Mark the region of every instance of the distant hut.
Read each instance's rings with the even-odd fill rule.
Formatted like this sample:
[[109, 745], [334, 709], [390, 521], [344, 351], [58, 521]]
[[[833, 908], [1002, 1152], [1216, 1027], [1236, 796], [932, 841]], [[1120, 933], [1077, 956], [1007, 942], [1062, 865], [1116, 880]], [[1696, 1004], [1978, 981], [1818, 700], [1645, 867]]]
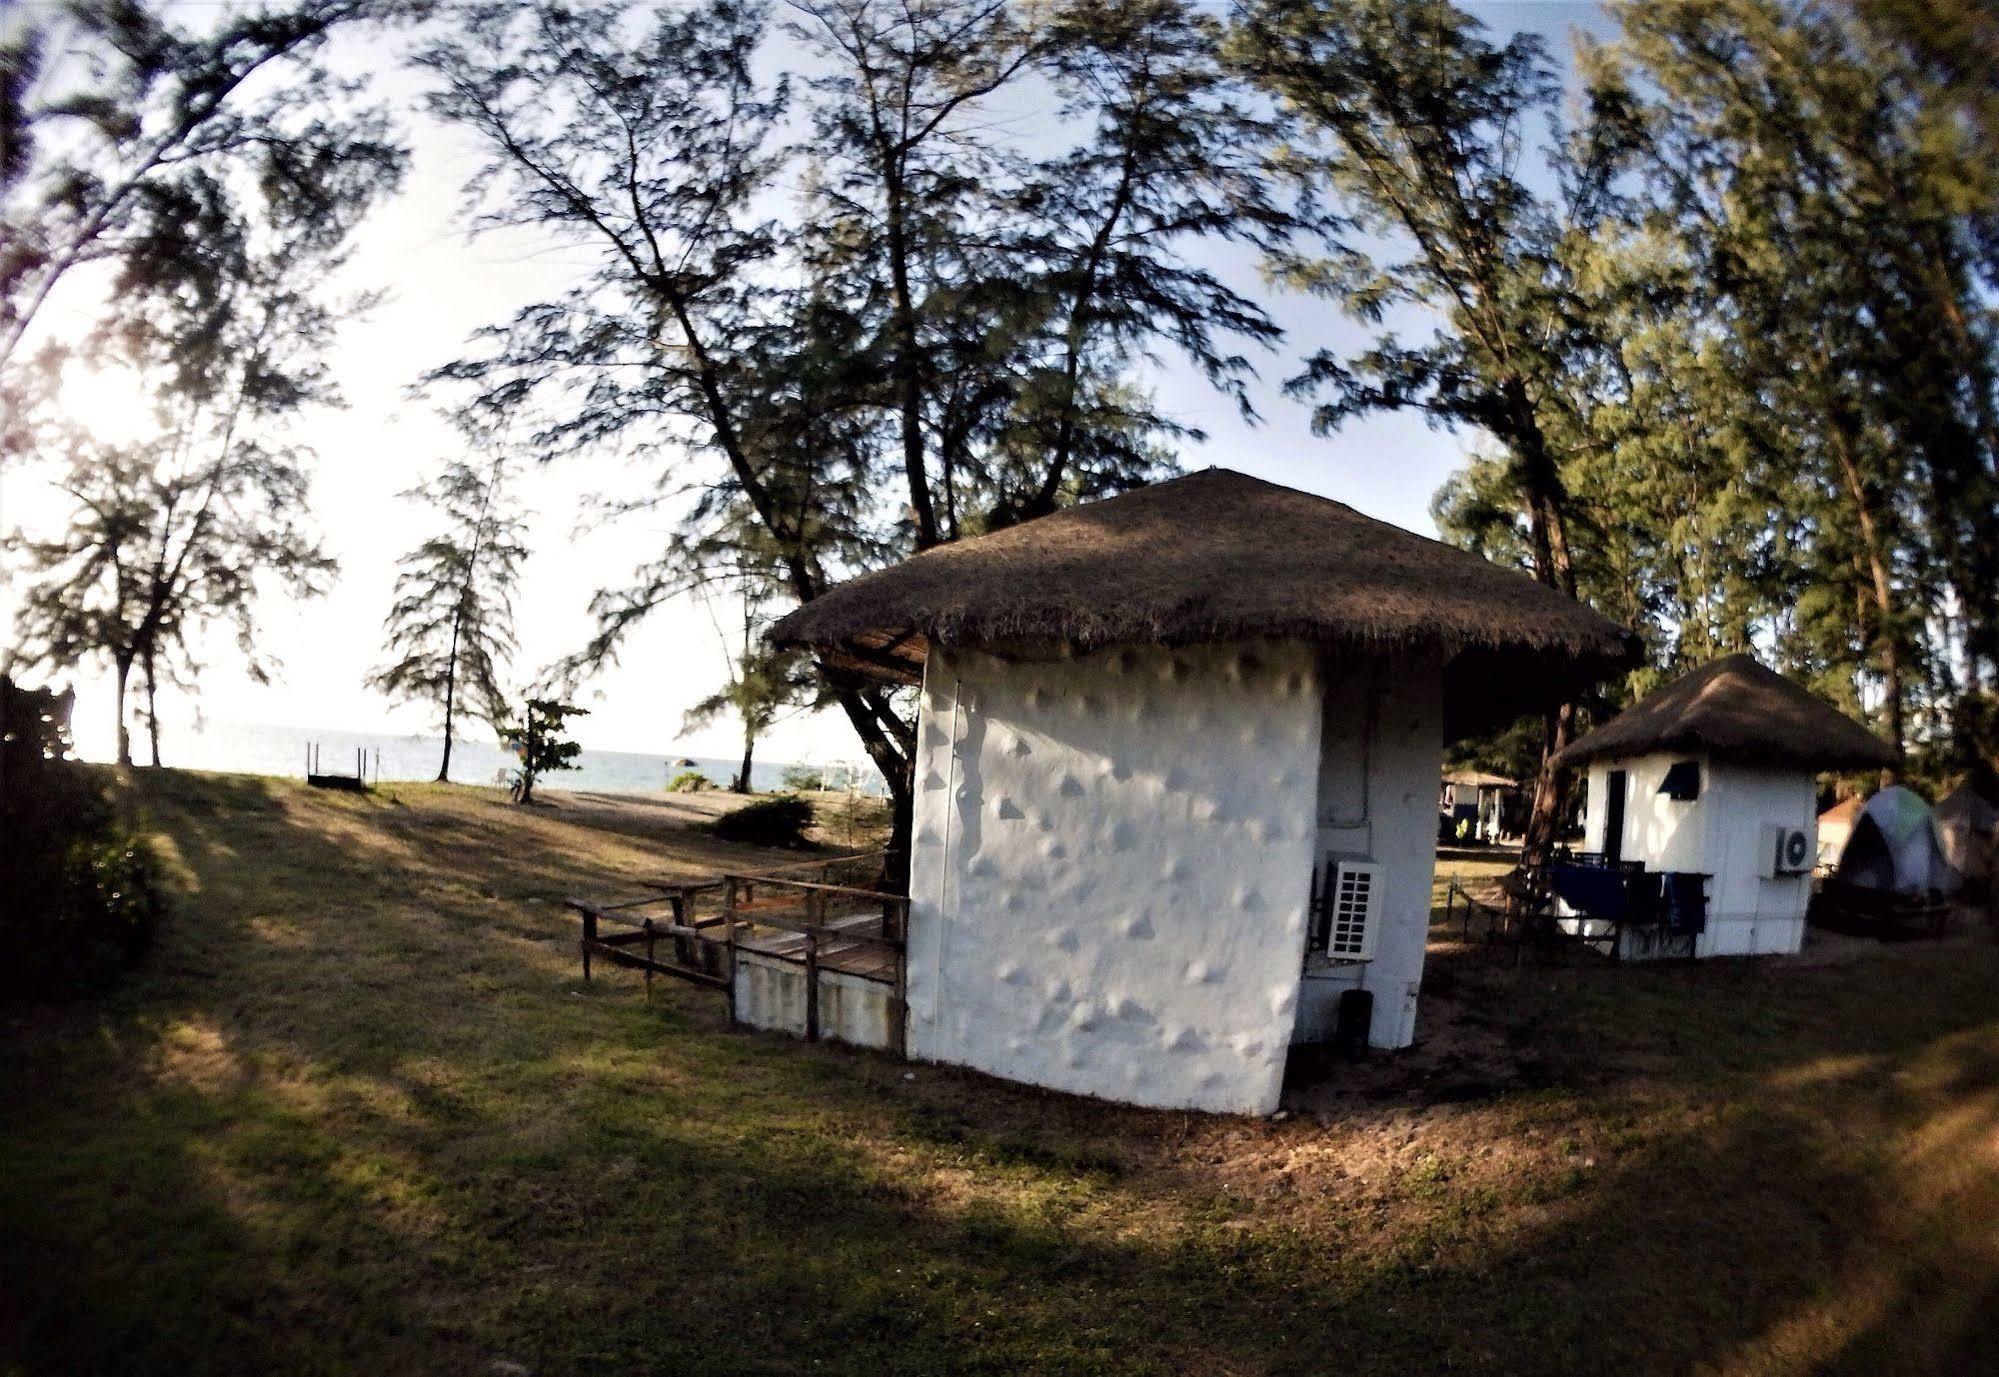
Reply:
[[1558, 759], [1560, 765], [1589, 768], [1584, 848], [1611, 862], [1639, 862], [1649, 871], [1708, 876], [1703, 930], [1689, 934], [1692, 954], [1698, 957], [1797, 952], [1802, 942], [1817, 847], [1815, 776], [1820, 771], [1892, 765], [1892, 747], [1808, 691], [1742, 653], [1707, 664], [1656, 692], [1571, 745]]
[[1504, 776], [1478, 770], [1453, 770], [1443, 775], [1440, 813], [1446, 822], [1446, 836], [1457, 836], [1463, 823], [1463, 831], [1472, 838], [1490, 844], [1498, 844], [1504, 837], [1521, 835], [1524, 821], [1524, 799], [1519, 783]]
[[1412, 1041], [1436, 858], [1433, 802], [1446, 741], [1562, 699], [1636, 658], [1624, 631], [1523, 576], [1312, 495], [1213, 469], [927, 552], [834, 589], [783, 619], [772, 633], [840, 670], [921, 687], [907, 964], [906, 1044], [911, 1055], [1070, 1091], [1156, 1106], [1265, 1113], [1276, 1106], [1289, 1046], [1332, 1038], [1338, 1024], [1382, 1048]]

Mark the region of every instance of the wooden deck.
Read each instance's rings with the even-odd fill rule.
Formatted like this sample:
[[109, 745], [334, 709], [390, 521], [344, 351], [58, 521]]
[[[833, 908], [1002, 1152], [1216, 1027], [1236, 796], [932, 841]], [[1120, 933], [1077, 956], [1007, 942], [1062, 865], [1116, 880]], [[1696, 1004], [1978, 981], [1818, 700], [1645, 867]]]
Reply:
[[[877, 939], [861, 940], [865, 930], [879, 921], [879, 915], [854, 917], [828, 923], [827, 927], [840, 931], [852, 929], [857, 934], [853, 940], [843, 940], [838, 936], [821, 937], [818, 942], [816, 959], [818, 967], [887, 982], [893, 982], [900, 953]], [[767, 929], [749, 933], [738, 933], [737, 950], [803, 962], [809, 939], [805, 933], [776, 929]]]

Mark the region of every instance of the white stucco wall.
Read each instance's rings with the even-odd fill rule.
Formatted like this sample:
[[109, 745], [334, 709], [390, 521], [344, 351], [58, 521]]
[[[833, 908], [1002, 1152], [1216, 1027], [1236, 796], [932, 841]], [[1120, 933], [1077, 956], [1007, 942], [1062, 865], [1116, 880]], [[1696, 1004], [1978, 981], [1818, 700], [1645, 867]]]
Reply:
[[[734, 1007], [737, 1019], [747, 1026], [805, 1037], [808, 1029], [807, 986], [804, 968], [798, 964], [745, 951], [738, 954], [734, 979]], [[819, 972], [819, 1031], [822, 1038], [880, 1050], [893, 1046], [893, 989], [890, 985], [848, 973], [821, 968]]]
[[[1311, 870], [1321, 840], [1314, 822], [1322, 715], [1317, 651], [1299, 643], [1239, 646], [1116, 648], [1073, 659], [1023, 662], [933, 647], [927, 668], [919, 733], [908, 958], [908, 1050], [913, 1057], [970, 1066], [1031, 1083], [1146, 1105], [1265, 1114], [1276, 1107], [1296, 1016]], [[1430, 839], [1437, 764], [1410, 781], [1425, 814], [1417, 833]]]
[[1735, 765], [1717, 765], [1713, 772], [1718, 796], [1708, 818], [1708, 853], [1714, 862], [1709, 921], [1696, 955], [1711, 956], [1796, 953], [1802, 948], [1810, 890], [1810, 875], [1763, 878], [1765, 825], [1777, 823], [1814, 833], [1816, 822], [1815, 777], [1805, 772], [1764, 770]]
[[[1607, 780], [1613, 769], [1629, 773], [1622, 841], [1622, 859], [1644, 862], [1648, 869], [1670, 871], [1709, 871], [1706, 832], [1713, 772], [1704, 757], [1673, 754], [1654, 754], [1635, 758], [1595, 763], [1589, 769], [1585, 821], [1585, 850], [1597, 852], [1605, 851]], [[1697, 759], [1702, 771], [1701, 798], [1685, 802], [1671, 800], [1658, 792], [1671, 765], [1686, 759]]]
[[[1584, 848], [1603, 851], [1608, 773], [1615, 768], [1629, 771], [1623, 844], [1623, 859], [1641, 861], [1652, 870], [1705, 872], [1712, 876], [1707, 927], [1694, 947], [1696, 957], [1795, 953], [1802, 945], [1810, 888], [1808, 875], [1762, 878], [1765, 824], [1777, 823], [1812, 830], [1815, 826], [1815, 777], [1803, 771], [1766, 770], [1680, 755], [1655, 754], [1629, 760], [1598, 762], [1589, 767]], [[1703, 771], [1699, 799], [1679, 803], [1657, 794], [1666, 771], [1676, 761], [1697, 758]]]
[[1321, 954], [1306, 960], [1295, 1041], [1311, 1042], [1331, 1039], [1341, 991], [1361, 986], [1374, 994], [1369, 1043], [1382, 1048], [1407, 1047], [1414, 1039], [1436, 859], [1435, 780], [1441, 771], [1443, 746], [1441, 665], [1418, 660], [1333, 656], [1324, 663], [1325, 691], [1316, 813], [1319, 865], [1334, 859], [1371, 859], [1383, 865], [1381, 924], [1373, 961], [1358, 965], [1329, 965]]

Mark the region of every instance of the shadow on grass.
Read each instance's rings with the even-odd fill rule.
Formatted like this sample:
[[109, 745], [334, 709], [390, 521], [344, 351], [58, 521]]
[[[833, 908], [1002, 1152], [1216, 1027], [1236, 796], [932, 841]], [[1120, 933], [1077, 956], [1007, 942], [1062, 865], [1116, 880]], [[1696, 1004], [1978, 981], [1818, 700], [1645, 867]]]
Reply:
[[[30, 1372], [489, 1371], [496, 1360], [539, 1370], [1225, 1372], [1962, 1370], [1996, 1344], [1993, 1135], [1999, 1064], [1988, 954], [1952, 972], [1921, 964], [1890, 972], [1892, 1000], [1864, 984], [1867, 970], [1662, 972], [1611, 982], [1583, 972], [1459, 977], [1501, 1043], [1569, 1049], [1575, 1074], [1474, 1105], [1366, 1099], [1329, 1123], [1264, 1124], [1122, 1110], [925, 1067], [913, 1082], [883, 1058], [722, 1031], [718, 1001], [671, 986], [649, 1008], [631, 980], [577, 986], [567, 924], [521, 905], [661, 861], [640, 849], [593, 846], [580, 827], [487, 822], [474, 805], [318, 797], [266, 781], [160, 779], [140, 786], [177, 846], [190, 889], [157, 968], [108, 1006], [25, 1027], [0, 1053], [8, 1120], [0, 1149], [0, 1355]], [[1336, 1172], [1406, 1125], [1417, 1141], [1363, 1189]], [[1588, 1067], [1645, 1066], [1643, 1092]]]

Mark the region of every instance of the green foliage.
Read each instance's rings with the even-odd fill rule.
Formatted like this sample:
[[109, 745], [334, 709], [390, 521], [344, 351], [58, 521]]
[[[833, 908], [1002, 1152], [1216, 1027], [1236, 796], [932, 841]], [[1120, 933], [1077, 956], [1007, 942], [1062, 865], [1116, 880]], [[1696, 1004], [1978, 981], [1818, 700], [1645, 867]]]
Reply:
[[705, 791], [714, 788], [713, 782], [703, 773], [696, 769], [681, 770], [666, 785], [667, 792], [678, 793], [692, 793]]
[[1531, 128], [1548, 118], [1559, 87], [1540, 41], [1524, 34], [1500, 44], [1456, 6], [1393, 0], [1269, 0], [1249, 7], [1231, 50], [1242, 70], [1290, 111], [1296, 137], [1286, 162], [1324, 208], [1316, 224], [1324, 248], [1277, 255], [1272, 267], [1292, 285], [1329, 297], [1360, 322], [1376, 326], [1410, 306], [1437, 312], [1444, 327], [1414, 343], [1392, 327], [1355, 359], [1320, 350], [1286, 390], [1317, 400], [1313, 426], [1324, 432], [1368, 411], [1414, 409], [1440, 425], [1480, 428], [1499, 442], [1507, 470], [1503, 492], [1524, 516], [1531, 570], [1538, 579], [1573, 596], [1577, 588], [1566, 532], [1567, 495], [1555, 433], [1574, 406], [1575, 354], [1585, 344], [1575, 290], [1560, 255], [1561, 242], [1600, 210], [1590, 175], [1573, 179], [1579, 193], [1561, 208], [1534, 195], [1518, 169]]
[[[763, 634], [770, 623], [766, 608], [778, 585], [778, 575], [769, 560], [740, 547], [730, 557], [716, 549], [716, 561], [726, 560], [730, 570], [720, 581], [732, 582], [740, 610], [740, 638], [728, 661], [728, 677], [723, 687], [689, 708], [684, 717], [684, 728], [691, 731], [725, 714], [733, 714], [740, 722], [743, 746], [740, 766], [731, 786], [737, 793], [750, 793], [756, 741], [774, 724], [793, 712], [819, 707], [828, 701], [827, 687], [811, 658], [795, 648], [772, 646]], [[728, 650], [728, 637], [716, 616], [716, 630]], [[703, 593], [702, 599], [714, 616], [714, 606]]]
[[404, 159], [382, 114], [352, 105], [358, 83], [334, 77], [318, 58], [329, 35], [344, 26], [394, 13], [392, 0], [295, 0], [204, 14], [185, 25], [180, 7], [139, 0], [132, 3], [16, 6], [0, 42], [0, 371], [0, 386], [13, 391], [28, 380], [10, 365], [59, 281], [81, 265], [107, 261], [115, 266], [114, 296], [152, 295], [166, 274], [187, 281], [186, 266], [227, 251], [239, 222], [234, 203], [244, 187], [256, 189], [262, 223], [281, 228], [326, 222], [367, 197], [366, 188], [400, 177]]
[[[650, 611], [750, 551], [792, 601], [810, 600], [844, 576], [928, 546], [1152, 480], [1172, 465], [1165, 443], [1197, 433], [1134, 382], [1135, 363], [1170, 348], [1246, 409], [1247, 345], [1269, 345], [1279, 334], [1261, 306], [1197, 265], [1190, 250], [1205, 239], [1273, 247], [1293, 224], [1264, 173], [1268, 127], [1218, 64], [1218, 22], [1179, 0], [1117, 5], [1071, 0], [1048, 8], [970, 0], [901, 5], [806, 0], [783, 9], [796, 71], [780, 73], [762, 6], [715, 0], [683, 6], [479, 3], [420, 56], [436, 82], [429, 108], [476, 140], [487, 156], [475, 182], [480, 228], [528, 227], [586, 248], [591, 266], [572, 288], [484, 336], [487, 348], [432, 375], [462, 388], [462, 409], [483, 420], [518, 414], [554, 456], [613, 441], [669, 456], [670, 466], [629, 506], [649, 510], [662, 492], [695, 491], [678, 539], [595, 603], [599, 629], [577, 661], [599, 665]], [[845, 680], [832, 692], [893, 789], [905, 791], [913, 727], [891, 692]], [[1026, 100], [1054, 105], [1054, 138], [1027, 137], [1004, 114]], [[773, 224], [767, 208], [796, 196], [796, 219]]]
[[810, 801], [792, 794], [781, 794], [761, 798], [721, 816], [710, 825], [717, 838], [743, 844], [785, 847], [801, 847], [807, 844], [806, 831], [814, 821], [814, 808]]
[[[295, 142], [262, 117], [216, 115], [207, 105], [234, 90], [227, 64], [296, 29], [297, 15], [272, 14], [269, 30], [246, 39], [233, 20], [220, 25], [245, 45], [221, 54], [181, 43], [142, 6], [116, 7], [135, 35], [158, 46], [135, 100], [188, 98], [208, 112], [205, 138], [228, 132], [231, 144], [174, 154], [171, 187], [142, 172], [125, 194], [151, 206], [114, 241], [93, 241], [120, 264], [110, 301], [92, 339], [105, 361], [131, 369], [152, 401], [157, 428], [134, 440], [104, 441], [68, 416], [20, 405], [9, 418], [21, 441], [61, 465], [58, 484], [76, 504], [67, 528], [45, 538], [14, 532], [4, 544], [26, 578], [17, 630], [26, 665], [69, 670], [90, 659], [108, 661], [116, 673], [119, 759], [131, 761], [124, 697], [132, 673], [144, 675], [155, 764], [160, 759], [155, 694], [162, 681], [191, 686], [199, 673], [189, 649], [206, 626], [231, 630], [253, 678], [264, 680], [271, 663], [259, 650], [255, 616], [260, 587], [275, 584], [296, 598], [322, 593], [335, 568], [308, 523], [310, 450], [289, 438], [287, 424], [310, 408], [341, 404], [324, 359], [340, 323], [367, 302], [329, 300], [325, 280], [344, 264], [347, 240], [368, 208], [398, 184], [402, 160], [375, 141], [370, 120], [337, 129], [316, 122]], [[29, 261], [13, 279], [0, 264], [0, 294], [20, 290], [0, 321], [22, 326], [56, 267]], [[57, 158], [36, 185], [71, 185], [87, 203], [101, 190], [86, 171]], [[178, 64], [217, 64], [221, 90], [190, 94], [201, 83]], [[227, 177], [207, 163], [245, 158], [269, 178]], [[85, 226], [56, 216], [48, 232], [83, 234]], [[137, 111], [116, 113], [117, 138]], [[0, 385], [16, 403], [11, 374]]]
[[[1976, 704], [1999, 675], [1999, 338], [1988, 285], [1999, 278], [1999, 175], [1979, 132], [1993, 105], [1968, 64], [1995, 36], [1963, 6], [1727, 0], [1630, 0], [1609, 6], [1623, 41], [1579, 44], [1573, 124], [1557, 121], [1555, 76], [1535, 39], [1491, 37], [1463, 10], [1422, 0], [1271, 0], [1249, 7], [1232, 52], [1245, 74], [1284, 100], [1299, 133], [1286, 164], [1321, 194], [1323, 251], [1276, 255], [1280, 275], [1386, 328], [1369, 351], [1316, 355], [1290, 388], [1316, 400], [1322, 428], [1372, 409], [1409, 409], [1492, 442], [1438, 494], [1434, 514], [1446, 537], [1575, 592], [1645, 636], [1654, 662], [1611, 693], [1615, 700], [1727, 651], [1754, 649], [1898, 741], [1954, 750], [1985, 721]], [[1540, 142], [1552, 175], [1537, 185], [1518, 168]], [[1433, 309], [1441, 329], [1408, 339], [1411, 306]], [[1486, 757], [1517, 756], [1518, 741], [1482, 743]]]
[[[1557, 168], [1561, 199], [1537, 196], [1518, 166], [1535, 126], [1549, 123], [1560, 86], [1539, 40], [1526, 34], [1495, 42], [1478, 21], [1451, 4], [1392, 0], [1265, 0], [1247, 7], [1229, 52], [1242, 71], [1276, 100], [1292, 121], [1285, 165], [1306, 187], [1321, 245], [1273, 255], [1272, 269], [1294, 286], [1331, 298], [1359, 322], [1384, 329], [1369, 349], [1352, 358], [1321, 349], [1285, 387], [1293, 396], [1315, 398], [1314, 429], [1325, 432], [1368, 412], [1414, 410], [1436, 425], [1481, 431], [1499, 445], [1463, 518], [1520, 550], [1531, 576], [1568, 598], [1581, 595], [1565, 437], [1587, 412], [1586, 360], [1599, 345], [1567, 247], [1609, 212], [1617, 139], [1586, 141], [1581, 159]], [[1561, 780], [1552, 774], [1537, 794], [1526, 830], [1525, 853], [1540, 856], [1554, 839]], [[1573, 733], [1574, 706], [1552, 710], [1543, 731], [1543, 759], [1564, 748]], [[1433, 314], [1440, 327], [1411, 341], [1397, 326], [1413, 309]]]
[[483, 470], [459, 459], [449, 463], [435, 480], [406, 494], [438, 510], [445, 527], [403, 558], [387, 623], [390, 663], [369, 675], [368, 684], [395, 699], [433, 702], [441, 708], [444, 745], [438, 780], [448, 779], [456, 716], [464, 704], [497, 728], [507, 709], [499, 678], [515, 649], [512, 602], [521, 564], [529, 554], [522, 542], [527, 522], [502, 494], [507, 464], [503, 455]]
[[1682, 664], [1747, 645], [1770, 646], [1778, 663], [1853, 711], [1871, 707], [1897, 745], [1949, 734], [1951, 716], [1999, 671], [1999, 353], [1986, 288], [1999, 264], [1999, 176], [1953, 81], [1914, 44], [1882, 43], [1870, 25], [1911, 19], [1892, 5], [1851, 7], [1758, 0], [1667, 0], [1611, 6], [1625, 33], [1618, 48], [1583, 53], [1593, 105], [1622, 111], [1632, 133], [1633, 200], [1591, 252], [1606, 328], [1624, 344], [1601, 386], [1616, 401], [1580, 439], [1590, 445], [1578, 481], [1634, 515], [1606, 523], [1604, 543], [1631, 556], [1607, 575], [1633, 588], [1666, 656]]
[[519, 720], [498, 730], [501, 743], [514, 751], [519, 762], [515, 801], [522, 804], [531, 803], [536, 782], [547, 772], [579, 768], [573, 762], [583, 748], [563, 735], [568, 719], [589, 714], [587, 710], [549, 698], [529, 697], [520, 710]]
[[165, 913], [165, 904], [155, 877], [158, 865], [147, 849], [124, 833], [98, 779], [71, 758], [68, 727], [72, 696], [20, 689], [11, 679], [0, 678], [0, 834], [8, 840], [0, 849], [0, 995], [45, 999], [98, 988], [143, 958]]
[[823, 771], [817, 767], [806, 765], [788, 765], [781, 771], [781, 778], [785, 789], [789, 791], [816, 791], [822, 787], [823, 779]]

